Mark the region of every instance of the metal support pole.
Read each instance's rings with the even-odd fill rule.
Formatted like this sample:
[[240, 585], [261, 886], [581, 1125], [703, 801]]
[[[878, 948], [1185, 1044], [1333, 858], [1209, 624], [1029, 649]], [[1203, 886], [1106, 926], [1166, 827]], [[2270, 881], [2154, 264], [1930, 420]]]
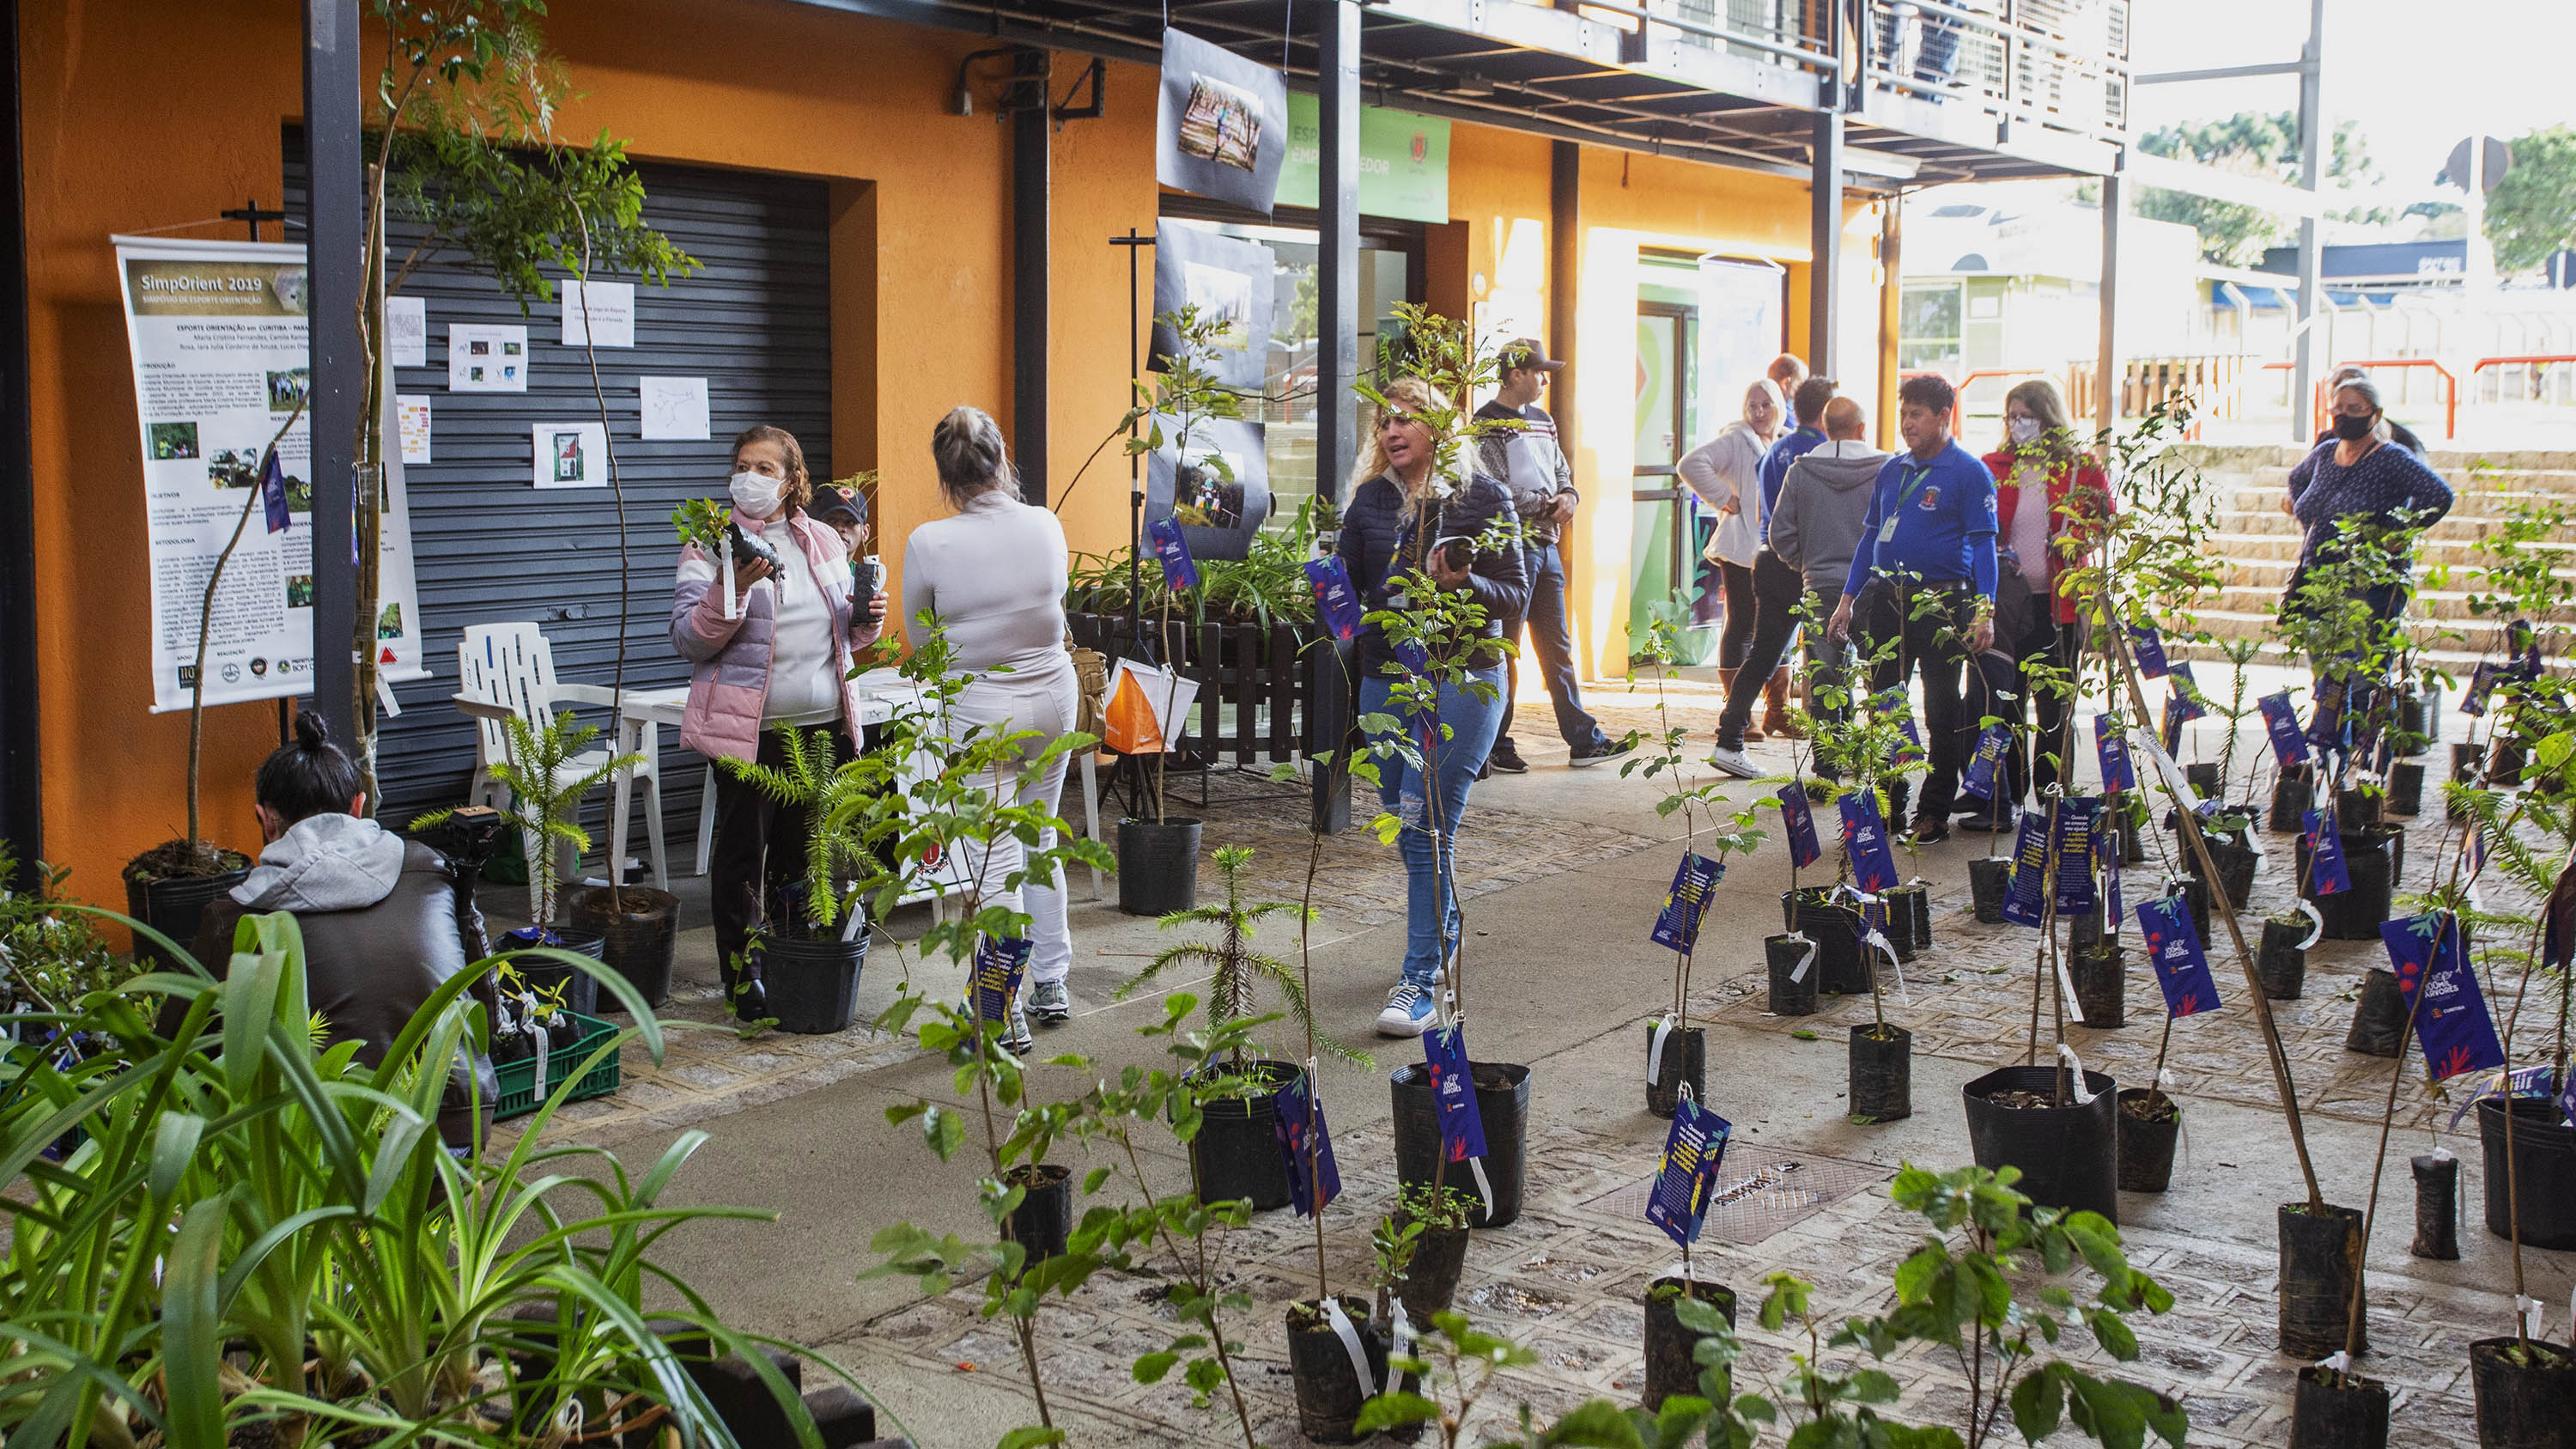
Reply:
[[355, 532], [357, 434], [366, 391], [357, 317], [364, 277], [364, 168], [361, 139], [362, 67], [358, 0], [304, 0], [304, 134], [309, 182], [306, 203], [309, 299], [310, 439], [313, 480], [313, 709], [326, 723], [334, 740], [356, 748], [355, 650], [357, 646]]
[[1878, 379], [1873, 418], [1878, 447], [1891, 451], [1896, 450], [1900, 367], [1903, 191], [1890, 192], [1885, 201], [1879, 254], [1882, 282], [1880, 291], [1877, 341]]
[[0, 880], [0, 889], [32, 889], [37, 861], [43, 858], [38, 641], [39, 603], [35, 581], [31, 409], [27, 377], [28, 316], [18, 4], [6, 5], [7, 36], [0, 38], [0, 86], [6, 86], [6, 111], [0, 122], [8, 140], [7, 198], [12, 202], [12, 218], [0, 231], [0, 537], [9, 540], [0, 549], [0, 691], [0, 836], [16, 847], [18, 878]]
[[2101, 179], [2101, 247], [2099, 281], [2099, 324], [2096, 359], [2095, 425], [2098, 432], [2109, 432], [2119, 417], [2119, 369], [2121, 353], [2117, 335], [2117, 298], [2119, 265], [2128, 197], [2125, 178], [2116, 171]]
[[1040, 506], [1047, 504], [1050, 293], [1051, 94], [1048, 81], [1049, 53], [1029, 50], [1017, 57], [1012, 103], [1013, 331], [1013, 448], [1023, 501]]
[[1551, 144], [1551, 184], [1548, 241], [1548, 346], [1553, 356], [1570, 364], [1551, 379], [1548, 407], [1557, 424], [1559, 446], [1570, 460], [1574, 450], [1575, 399], [1580, 370], [1572, 365], [1577, 351], [1581, 254], [1581, 146], [1575, 142], [1557, 141]]
[[[2316, 363], [2325, 361], [2314, 344], [2321, 286], [2320, 219], [2311, 213], [2300, 217], [2297, 250], [2296, 330], [2289, 411], [2291, 436], [2302, 443], [2311, 437], [2310, 405]], [[2323, 92], [2326, 0], [2311, 0], [2311, 32], [2303, 51], [2299, 98], [2302, 187], [2313, 193], [2321, 187], [2331, 139]]]
[[[1351, 384], [1359, 380], [1362, 360], [1358, 357], [1360, 66], [1362, 15], [1358, 0], [1321, 0], [1316, 54], [1319, 128], [1319, 207], [1317, 395], [1314, 400], [1316, 490], [1319, 498], [1339, 501], [1348, 495], [1344, 477], [1357, 453], [1357, 407]], [[1332, 833], [1349, 827], [1351, 815], [1347, 743], [1352, 715], [1347, 705], [1336, 705], [1320, 685], [1315, 696], [1331, 706], [1319, 716], [1319, 725], [1339, 716], [1343, 726], [1333, 738], [1316, 740], [1315, 747], [1333, 751], [1333, 759], [1313, 767], [1312, 821], [1315, 829]]]
[[1842, 238], [1844, 118], [1839, 108], [1828, 108], [1813, 117], [1811, 156], [1811, 187], [1812, 209], [1808, 357], [1811, 373], [1821, 376], [1832, 376], [1838, 328], [1840, 293], [1838, 282]]

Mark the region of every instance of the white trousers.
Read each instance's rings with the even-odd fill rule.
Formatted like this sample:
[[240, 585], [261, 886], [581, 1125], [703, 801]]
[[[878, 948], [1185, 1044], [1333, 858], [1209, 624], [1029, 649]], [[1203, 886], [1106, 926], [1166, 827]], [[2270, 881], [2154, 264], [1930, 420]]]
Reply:
[[[971, 680], [954, 707], [958, 726], [983, 725], [1005, 733], [1036, 731], [1022, 752], [1023, 761], [1032, 760], [1074, 725], [1078, 705], [1074, 676], [1069, 666], [1048, 676], [984, 675]], [[995, 883], [988, 900], [1031, 915], [1033, 952], [1027, 978], [1032, 982], [1063, 981], [1069, 973], [1072, 955], [1061, 870], [1045, 885], [1030, 883], [1024, 891], [999, 889], [999, 883], [1022, 868], [1027, 854], [1018, 838], [1007, 836], [993, 844], [987, 860], [982, 845], [961, 844], [970, 876]], [[1007, 765], [997, 789], [1009, 792], [1012, 803], [1037, 806], [1054, 815], [1067, 771], [1065, 757], [1059, 757], [1042, 771], [1020, 776], [1015, 782]], [[1051, 828], [1041, 835], [1039, 849], [1052, 850], [1057, 836]]]

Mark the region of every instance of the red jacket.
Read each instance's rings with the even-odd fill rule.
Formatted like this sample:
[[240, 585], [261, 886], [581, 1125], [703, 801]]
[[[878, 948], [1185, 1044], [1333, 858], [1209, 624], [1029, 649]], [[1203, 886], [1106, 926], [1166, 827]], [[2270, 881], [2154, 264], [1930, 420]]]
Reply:
[[[2107, 477], [2097, 462], [2088, 455], [2079, 454], [2050, 468], [2047, 479], [2047, 501], [2053, 523], [2059, 516], [2058, 510], [2079, 487], [2087, 500], [2078, 509], [2093, 508], [2107, 514], [2112, 508]], [[1986, 454], [1982, 460], [1997, 482], [1998, 521], [1997, 546], [2008, 546], [2021, 490], [2014, 482], [2018, 459], [2010, 448]], [[2050, 592], [2055, 599], [2055, 620], [2062, 625], [2078, 619], [2076, 600], [2061, 592], [2061, 576], [2067, 561], [2052, 547], [2049, 559]], [[2079, 517], [2072, 528], [2080, 538], [2090, 532]]]

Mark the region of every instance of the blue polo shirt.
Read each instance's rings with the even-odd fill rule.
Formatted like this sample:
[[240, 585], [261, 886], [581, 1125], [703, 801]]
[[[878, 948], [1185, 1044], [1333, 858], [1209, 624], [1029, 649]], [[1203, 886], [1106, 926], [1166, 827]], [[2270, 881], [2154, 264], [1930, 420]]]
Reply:
[[1993, 476], [1982, 462], [1953, 440], [1926, 463], [1907, 451], [1890, 458], [1879, 473], [1845, 587], [1846, 597], [1856, 597], [1871, 576], [1910, 573], [1930, 584], [1973, 582], [1980, 594], [1992, 599], [1996, 588], [1997, 493]]
[[1819, 446], [1826, 440], [1819, 428], [1802, 425], [1770, 446], [1759, 462], [1757, 472], [1761, 500], [1760, 517], [1760, 538], [1767, 546], [1769, 522], [1790, 465], [1799, 457]]

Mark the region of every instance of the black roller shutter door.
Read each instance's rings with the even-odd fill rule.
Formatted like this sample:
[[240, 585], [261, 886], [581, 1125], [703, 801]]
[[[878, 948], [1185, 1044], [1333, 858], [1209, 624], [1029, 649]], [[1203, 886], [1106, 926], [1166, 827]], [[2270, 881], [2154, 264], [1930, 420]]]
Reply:
[[[560, 679], [607, 685], [616, 669], [619, 561], [616, 501], [608, 489], [538, 490], [531, 485], [532, 424], [598, 419], [584, 349], [560, 345], [560, 305], [536, 302], [527, 315], [497, 285], [450, 254], [420, 265], [396, 293], [426, 299], [428, 367], [397, 369], [397, 392], [431, 400], [434, 462], [406, 467], [428, 676], [396, 687], [403, 715], [383, 719], [378, 753], [383, 816], [390, 825], [463, 798], [475, 760], [475, 732], [453, 706], [460, 632], [468, 625], [533, 619], [548, 637]], [[684, 498], [723, 496], [732, 436], [759, 421], [794, 432], [816, 479], [831, 477], [828, 198], [823, 181], [638, 162], [647, 219], [701, 266], [666, 289], [637, 286], [635, 347], [597, 350], [624, 492], [630, 564], [624, 677], [629, 689], [686, 684], [689, 672], [667, 639], [676, 548], [669, 516]], [[445, 382], [448, 326], [457, 323], [528, 325], [531, 358], [527, 393], [450, 393]], [[644, 442], [639, 437], [638, 375], [705, 376], [712, 421], [708, 441]], [[703, 766], [664, 730], [661, 792], [674, 874], [691, 869]], [[287, 210], [295, 215], [304, 201], [300, 139], [290, 131], [285, 149]], [[418, 234], [397, 222], [390, 243], [397, 265]], [[597, 830], [604, 796], [594, 795], [585, 814]]]

